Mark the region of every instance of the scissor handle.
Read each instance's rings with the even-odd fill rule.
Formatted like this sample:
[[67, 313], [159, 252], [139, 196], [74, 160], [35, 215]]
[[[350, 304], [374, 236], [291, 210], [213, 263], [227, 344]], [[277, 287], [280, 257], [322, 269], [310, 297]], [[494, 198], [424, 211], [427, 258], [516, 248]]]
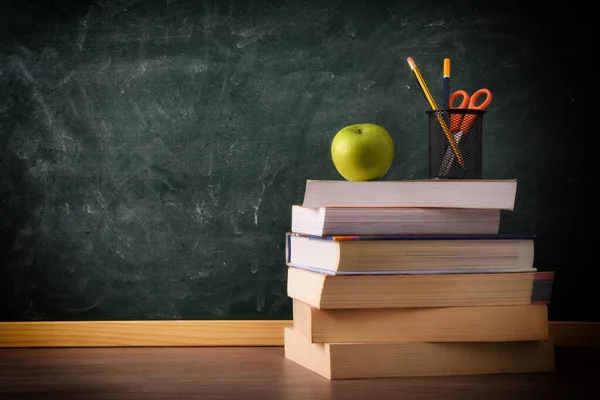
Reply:
[[[469, 109], [479, 110], [483, 110], [488, 107], [491, 101], [492, 97], [491, 92], [487, 89], [483, 88], [476, 91], [471, 97], [469, 103]], [[473, 124], [477, 118], [475, 114], [468, 114], [463, 117], [460, 127], [460, 132], [466, 133], [470, 128]], [[480, 104], [476, 105], [477, 100], [484, 95], [486, 96], [485, 100]]]
[[[458, 90], [452, 93], [452, 94], [449, 98], [449, 103], [448, 103], [450, 108], [461, 109], [462, 109], [466, 108], [469, 103], [470, 98], [467, 92], [463, 90]], [[454, 100], [458, 97], [463, 97], [459, 106], [453, 106]]]
[[[491, 91], [485, 88], [481, 88], [474, 93], [473, 94], [468, 102], [469, 104], [468, 108], [471, 109], [483, 110], [488, 107], [492, 99], [492, 95]], [[486, 96], [485, 100], [478, 105], [476, 105], [477, 100], [484, 95]]]
[[[449, 98], [448, 104], [450, 109], [462, 109], [466, 108], [469, 102], [469, 96], [467, 92], [463, 90], [459, 90], [454, 92], [453, 92]], [[450, 113], [450, 132], [453, 134], [459, 131], [464, 115], [456, 113]], [[463, 97], [459, 106], [453, 106], [454, 101], [459, 97]]]

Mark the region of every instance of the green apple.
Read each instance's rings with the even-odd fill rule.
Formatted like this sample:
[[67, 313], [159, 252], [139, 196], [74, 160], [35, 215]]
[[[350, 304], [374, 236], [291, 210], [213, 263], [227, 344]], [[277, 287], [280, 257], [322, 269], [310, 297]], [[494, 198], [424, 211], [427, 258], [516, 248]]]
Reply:
[[395, 152], [392, 137], [386, 129], [378, 125], [369, 123], [364, 123], [347, 126], [338, 131], [331, 142], [331, 156], [335, 167], [342, 177], [349, 181], [367, 181], [376, 180], [384, 176], [391, 167]]

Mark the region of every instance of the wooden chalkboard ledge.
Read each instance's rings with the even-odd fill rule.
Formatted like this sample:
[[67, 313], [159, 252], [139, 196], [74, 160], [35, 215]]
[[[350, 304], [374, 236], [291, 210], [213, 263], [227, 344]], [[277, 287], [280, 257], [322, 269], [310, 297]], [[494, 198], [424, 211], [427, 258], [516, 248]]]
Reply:
[[[151, 347], [204, 346], [283, 346], [283, 328], [291, 324], [290, 320], [244, 320], [220, 321], [162, 320], [160, 321], [59, 321], [27, 322], [0, 322], [0, 348], [31, 347]], [[550, 330], [556, 346], [567, 347], [600, 346], [600, 322], [550, 322]]]

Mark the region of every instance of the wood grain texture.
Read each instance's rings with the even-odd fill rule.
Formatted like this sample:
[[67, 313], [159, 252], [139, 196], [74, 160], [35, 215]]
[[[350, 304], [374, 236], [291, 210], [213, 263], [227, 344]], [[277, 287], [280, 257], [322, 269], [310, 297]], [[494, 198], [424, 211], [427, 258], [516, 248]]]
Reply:
[[[172, 347], [183, 346], [283, 346], [283, 337], [284, 327], [291, 325], [293, 321], [285, 320], [192, 321], [187, 320], [170, 321], [56, 321], [34, 322], [0, 322], [0, 348], [31, 347], [141, 347], [164, 346]], [[550, 333], [556, 346], [580, 347], [585, 346], [600, 346], [600, 322], [549, 322]]]
[[600, 349], [563, 348], [556, 352], [556, 371], [548, 373], [439, 377], [397, 378], [330, 381], [286, 359], [282, 347], [227, 348], [203, 347], [199, 348], [154, 348], [4, 349], [0, 349], [0, 400], [46, 399], [67, 400], [129, 399], [202, 400], [310, 400], [419, 399], [446, 400], [487, 399], [533, 400], [592, 399], [599, 388], [598, 375], [599, 367], [594, 358], [599, 356]]
[[265, 320], [249, 321], [195, 321], [88, 321], [74, 322], [70, 321], [42, 322], [14, 322], [0, 323], [0, 347], [128, 347], [151, 346], [277, 346], [283, 344], [283, 328], [290, 322], [278, 320], [270, 321]]

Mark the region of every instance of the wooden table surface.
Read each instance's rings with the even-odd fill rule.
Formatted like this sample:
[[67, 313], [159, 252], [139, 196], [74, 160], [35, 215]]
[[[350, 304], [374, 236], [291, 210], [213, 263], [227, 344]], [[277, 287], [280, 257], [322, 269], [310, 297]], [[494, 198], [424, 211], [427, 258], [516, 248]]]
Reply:
[[84, 400], [103, 399], [238, 399], [242, 400], [295, 399], [367, 399], [371, 400], [404, 399], [468, 400], [473, 399], [596, 399], [600, 398], [600, 356], [600, 349], [556, 348], [556, 361], [557, 371], [553, 373], [448, 377], [395, 378], [330, 381], [285, 359], [282, 347], [217, 347], [171, 348], [69, 348], [37, 349], [0, 349], [0, 399], [80, 399]]

